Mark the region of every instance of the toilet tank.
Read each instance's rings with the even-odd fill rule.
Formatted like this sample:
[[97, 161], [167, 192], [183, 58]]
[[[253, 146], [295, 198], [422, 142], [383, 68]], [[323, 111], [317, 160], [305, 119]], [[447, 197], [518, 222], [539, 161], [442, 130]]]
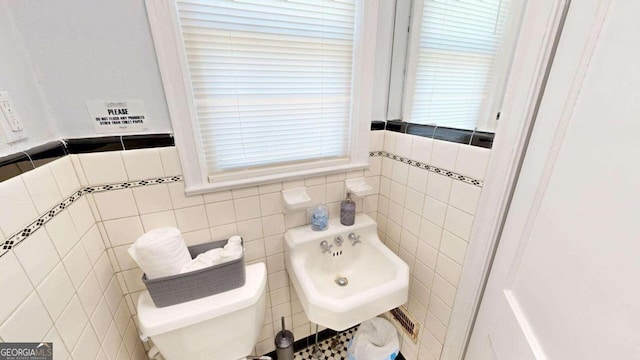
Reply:
[[262, 327], [265, 315], [266, 297], [266, 269], [263, 263], [246, 266], [246, 282], [244, 286], [230, 291], [184, 303], [162, 308], [155, 307], [148, 293], [143, 293], [138, 300], [138, 314], [140, 329], [144, 335], [151, 339], [166, 360], [194, 360], [198, 359], [217, 360], [226, 360], [239, 359], [248, 355], [252, 352]]

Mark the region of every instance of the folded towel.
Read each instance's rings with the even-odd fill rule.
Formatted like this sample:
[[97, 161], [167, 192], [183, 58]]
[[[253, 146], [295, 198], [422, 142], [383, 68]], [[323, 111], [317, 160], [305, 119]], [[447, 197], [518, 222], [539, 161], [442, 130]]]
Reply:
[[146, 275], [148, 279], [152, 279], [179, 274], [184, 265], [192, 261], [190, 254], [179, 230], [173, 227], [169, 227], [151, 230], [137, 239], [135, 243], [127, 250]]
[[198, 270], [215, 265], [221, 264], [230, 261], [241, 258], [243, 253], [242, 240], [241, 236], [234, 236], [229, 239], [226, 245], [222, 248], [215, 248], [200, 254], [194, 259], [189, 262], [182, 267], [180, 273], [185, 273]]

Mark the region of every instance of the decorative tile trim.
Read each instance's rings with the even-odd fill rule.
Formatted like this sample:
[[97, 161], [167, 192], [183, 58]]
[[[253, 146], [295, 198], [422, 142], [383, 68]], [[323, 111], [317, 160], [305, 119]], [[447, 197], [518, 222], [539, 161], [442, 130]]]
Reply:
[[370, 157], [375, 157], [380, 156], [389, 158], [393, 160], [399, 161], [409, 165], [445, 176], [449, 177], [455, 180], [461, 181], [466, 183], [480, 188], [483, 186], [483, 182], [479, 180], [448, 170], [439, 168], [434, 166], [417, 161], [404, 158], [400, 156], [383, 151], [378, 151], [374, 152], [369, 152]]
[[481, 131], [463, 129], [451, 128], [439, 126], [410, 123], [399, 120], [390, 120], [386, 122], [385, 130], [440, 140], [491, 149], [495, 135], [494, 133]]
[[81, 188], [40, 216], [28, 225], [11, 236], [0, 245], [0, 258], [34, 233], [61, 212], [83, 196], [87, 194], [118, 190], [132, 188], [149, 186], [158, 184], [179, 182], [183, 180], [183, 176], [173, 176], [116, 183], [111, 184], [88, 186]]

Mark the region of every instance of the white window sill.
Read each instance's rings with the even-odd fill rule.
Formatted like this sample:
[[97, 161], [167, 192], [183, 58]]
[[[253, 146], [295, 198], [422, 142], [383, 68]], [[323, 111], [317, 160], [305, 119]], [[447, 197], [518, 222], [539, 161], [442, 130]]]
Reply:
[[250, 178], [216, 182], [216, 183], [191, 184], [185, 183], [185, 191], [187, 195], [193, 195], [232, 189], [236, 189], [250, 186], [261, 185], [277, 182], [301, 179], [308, 177], [333, 174], [337, 173], [355, 171], [366, 169], [370, 166], [367, 161], [340, 165], [331, 166], [312, 169], [302, 170], [278, 174], [267, 175]]

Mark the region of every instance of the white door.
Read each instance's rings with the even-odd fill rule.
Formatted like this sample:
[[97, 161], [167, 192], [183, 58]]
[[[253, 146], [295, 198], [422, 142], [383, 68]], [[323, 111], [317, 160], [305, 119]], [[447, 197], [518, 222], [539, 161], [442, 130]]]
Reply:
[[640, 359], [640, 0], [573, 0], [569, 12], [520, 174], [466, 356], [468, 360], [483, 359], [516, 360], [520, 359], [597, 360]]

